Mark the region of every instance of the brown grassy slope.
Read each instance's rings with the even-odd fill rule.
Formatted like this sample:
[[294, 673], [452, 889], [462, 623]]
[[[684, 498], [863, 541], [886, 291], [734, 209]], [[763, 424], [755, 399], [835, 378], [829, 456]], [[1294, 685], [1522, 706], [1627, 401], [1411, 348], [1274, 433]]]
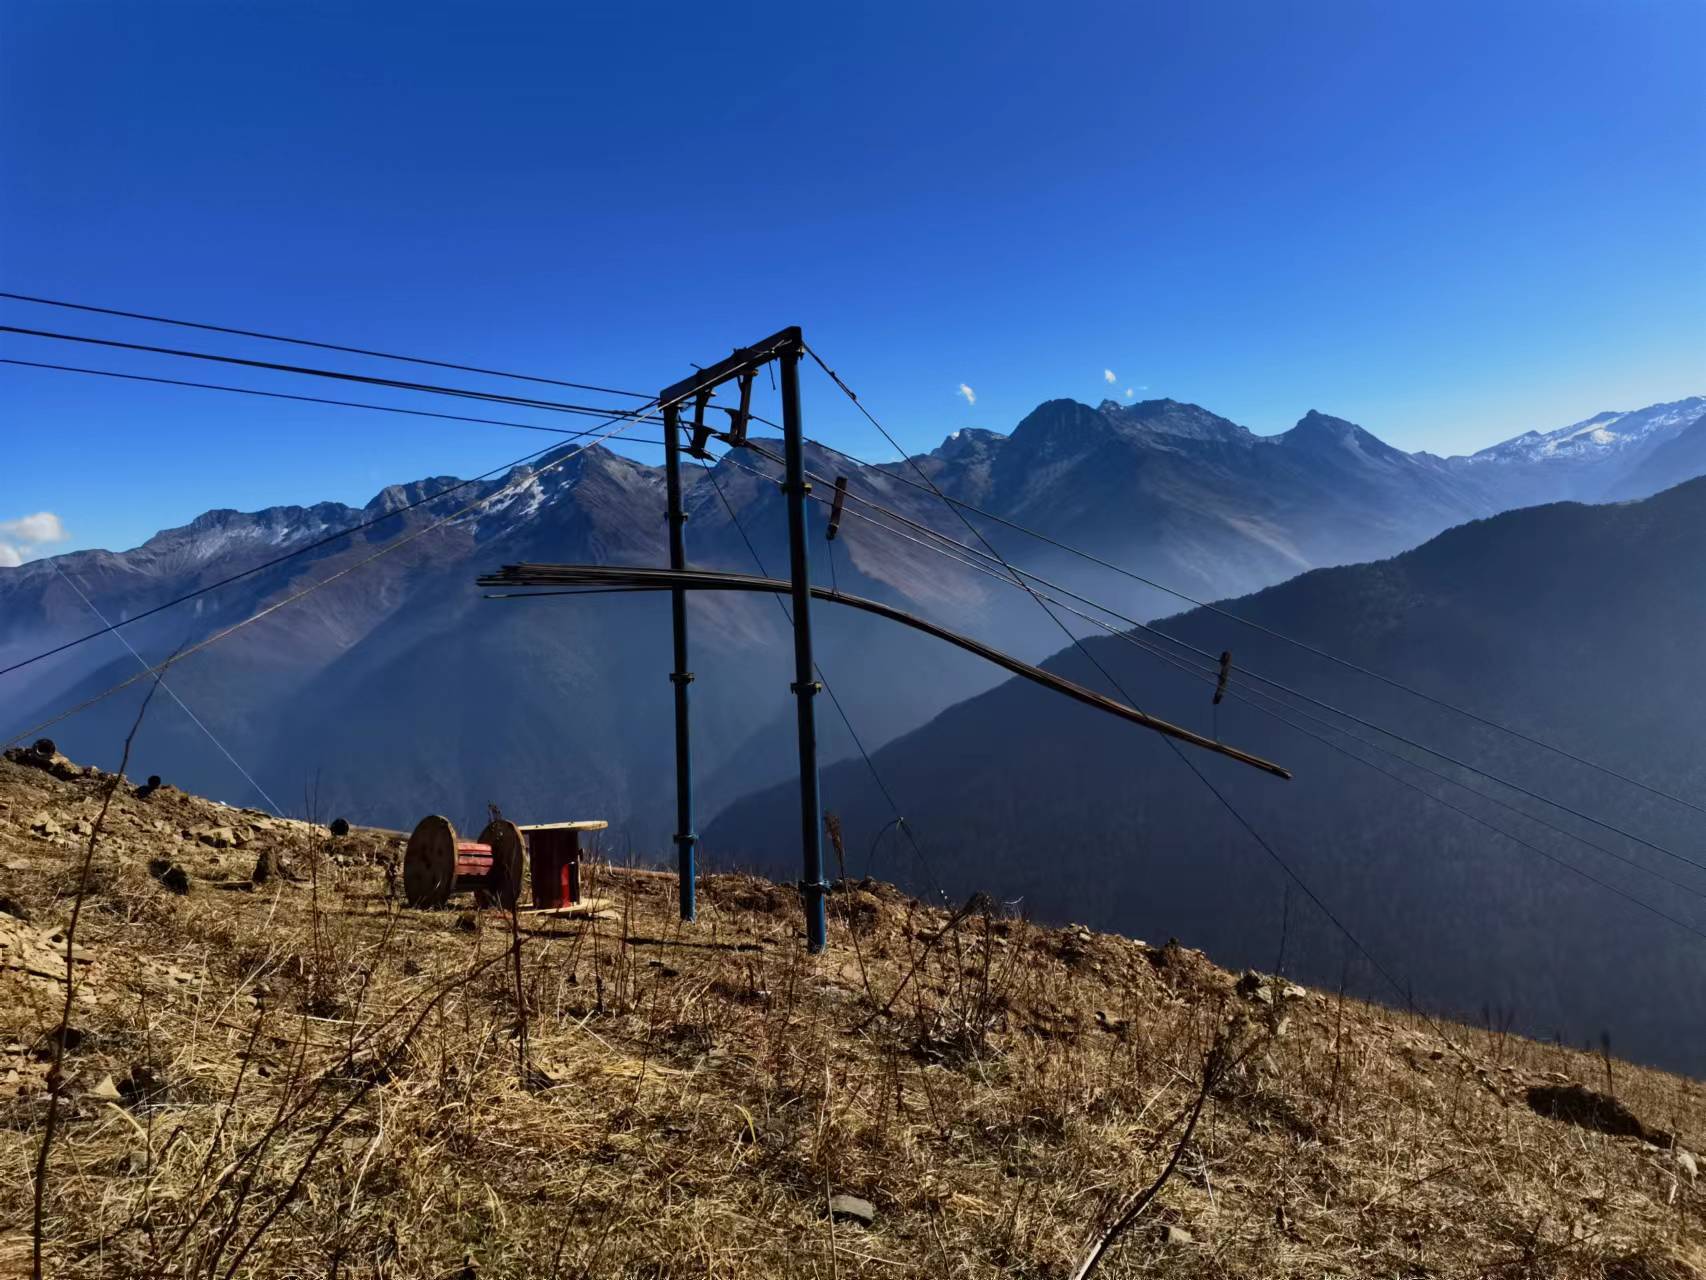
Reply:
[[[822, 958], [803, 954], [795, 893], [752, 878], [709, 878], [698, 926], [679, 925], [669, 877], [600, 867], [592, 887], [612, 908], [594, 921], [521, 921], [519, 985], [506, 915], [402, 910], [385, 895], [393, 838], [361, 830], [345, 840], [166, 790], [144, 799], [118, 788], [81, 927], [63, 1120], [52, 1156], [45, 1229], [49, 1275], [454, 1276], [671, 1276], [1070, 1276], [1095, 1234], [1172, 1157], [1207, 1052], [1218, 1039], [1242, 1056], [1214, 1090], [1170, 1181], [1103, 1263], [1099, 1276], [1694, 1276], [1706, 1274], [1702, 1192], [1683, 1151], [1706, 1139], [1706, 1100], [1698, 1083], [1486, 1031], [1448, 1027], [1449, 1041], [1410, 1015], [1270, 983], [1254, 994], [1196, 952], [969, 912], [959, 923], [880, 884], [842, 887], [833, 897], [832, 946]], [[28, 1269], [33, 1166], [47, 1106], [43, 1047], [59, 1023], [68, 899], [107, 776], [62, 778], [0, 761], [0, 1206], [0, 1275]], [[1604, 1090], [1608, 1072], [1616, 1095], [1660, 1140], [1655, 1144], [1535, 1114], [1526, 1091], [1575, 1081]], [[829, 1219], [825, 1199], [842, 1192], [872, 1201], [874, 1223]], [[303, 878], [247, 883], [262, 848]], [[188, 871], [189, 893], [175, 894], [148, 871], [162, 857]], [[194, 836], [228, 826], [243, 847], [216, 849]]]

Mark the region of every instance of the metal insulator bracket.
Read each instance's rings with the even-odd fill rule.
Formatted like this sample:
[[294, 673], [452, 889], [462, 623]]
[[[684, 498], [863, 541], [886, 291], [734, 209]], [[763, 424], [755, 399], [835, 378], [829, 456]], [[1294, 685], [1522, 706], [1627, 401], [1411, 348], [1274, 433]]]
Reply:
[[838, 533], [847, 495], [847, 478], [843, 475], [838, 475], [835, 480], [835, 491], [831, 511], [826, 529], [826, 541], [834, 542]]

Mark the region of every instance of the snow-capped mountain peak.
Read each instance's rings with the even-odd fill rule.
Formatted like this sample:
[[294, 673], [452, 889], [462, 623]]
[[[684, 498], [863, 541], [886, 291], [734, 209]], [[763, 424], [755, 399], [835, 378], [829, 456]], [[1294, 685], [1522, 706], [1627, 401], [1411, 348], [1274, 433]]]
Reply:
[[1633, 450], [1644, 451], [1675, 435], [1706, 412], [1706, 396], [1696, 396], [1631, 411], [1606, 411], [1564, 427], [1545, 432], [1532, 430], [1472, 454], [1472, 460], [1498, 462], [1541, 462], [1549, 460], [1585, 460]]

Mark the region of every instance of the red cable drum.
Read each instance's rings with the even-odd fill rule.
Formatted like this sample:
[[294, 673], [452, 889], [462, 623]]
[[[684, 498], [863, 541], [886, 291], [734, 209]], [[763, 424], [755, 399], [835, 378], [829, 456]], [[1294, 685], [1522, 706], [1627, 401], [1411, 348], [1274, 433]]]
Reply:
[[[521, 839], [511, 823], [490, 823], [481, 841], [460, 840], [450, 820], [437, 814], [422, 819], [410, 837], [404, 857], [404, 886], [406, 900], [411, 907], [428, 908], [443, 906], [453, 893], [473, 891], [480, 907], [494, 903], [510, 908], [518, 901], [520, 885]], [[510, 831], [493, 830], [507, 826]]]

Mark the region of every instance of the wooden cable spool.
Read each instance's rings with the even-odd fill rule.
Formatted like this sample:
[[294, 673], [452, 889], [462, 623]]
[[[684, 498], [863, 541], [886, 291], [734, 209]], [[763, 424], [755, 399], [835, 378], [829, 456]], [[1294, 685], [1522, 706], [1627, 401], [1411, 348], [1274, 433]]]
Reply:
[[485, 892], [506, 909], [514, 909], [520, 898], [522, 885], [525, 848], [524, 837], [516, 824], [500, 818], [489, 822], [480, 834], [479, 841], [490, 848], [492, 858], [489, 883]]
[[489, 824], [481, 841], [460, 841], [453, 825], [443, 816], [433, 814], [421, 820], [409, 838], [404, 857], [404, 895], [411, 908], [443, 907], [453, 893], [473, 891], [478, 905], [514, 906], [520, 895], [522, 837], [512, 824], [499, 821]]

